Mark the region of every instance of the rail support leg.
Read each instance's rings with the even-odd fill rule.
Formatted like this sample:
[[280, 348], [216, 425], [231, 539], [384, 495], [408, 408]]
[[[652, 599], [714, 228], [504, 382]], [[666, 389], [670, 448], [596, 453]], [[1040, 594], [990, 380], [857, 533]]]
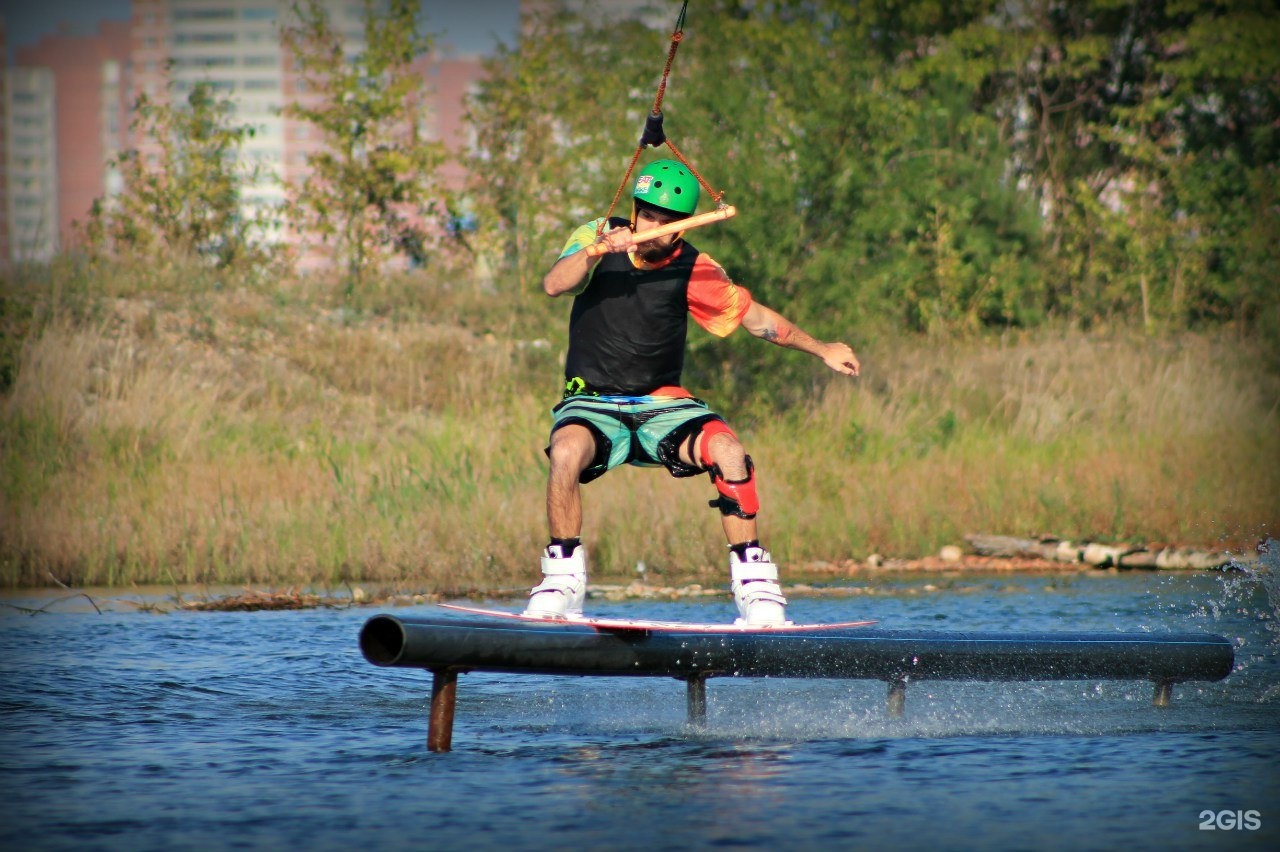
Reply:
[[432, 752], [447, 752], [451, 750], [452, 733], [456, 701], [456, 692], [458, 673], [456, 669], [432, 669], [433, 677], [428, 738], [428, 750]]
[[707, 677], [703, 675], [693, 675], [686, 678], [687, 692], [688, 723], [692, 726], [705, 727], [707, 715], [706, 694], [706, 683]]
[[1159, 707], [1169, 707], [1172, 699], [1172, 681], [1163, 680], [1156, 682], [1153, 699], [1154, 706]]
[[907, 681], [904, 677], [890, 681], [887, 699], [887, 711], [889, 716], [893, 718], [899, 718], [903, 716], [905, 707], [905, 694]]

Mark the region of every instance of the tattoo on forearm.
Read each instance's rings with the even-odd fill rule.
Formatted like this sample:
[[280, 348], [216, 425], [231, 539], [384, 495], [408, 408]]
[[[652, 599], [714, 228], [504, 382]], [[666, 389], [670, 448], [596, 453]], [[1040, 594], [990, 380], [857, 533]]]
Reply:
[[806, 335], [796, 327], [787, 321], [781, 319], [772, 326], [765, 329], [762, 338], [781, 346], [793, 348], [798, 346]]

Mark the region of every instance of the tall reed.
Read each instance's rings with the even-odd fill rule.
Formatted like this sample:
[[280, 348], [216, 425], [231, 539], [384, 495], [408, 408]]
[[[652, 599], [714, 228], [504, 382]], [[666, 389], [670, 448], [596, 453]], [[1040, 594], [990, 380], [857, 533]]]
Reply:
[[[548, 411], [556, 397], [567, 304], [408, 277], [383, 280], [351, 306], [318, 282], [257, 283], [230, 280], [195, 294], [153, 270], [141, 285], [122, 270], [62, 269], [17, 291], [4, 316], [15, 367], [0, 404], [0, 585], [240, 582], [295, 584], [377, 581], [420, 589], [521, 588], [533, 582], [544, 537], [543, 498]], [[1239, 547], [1280, 522], [1280, 378], [1259, 366], [1250, 343], [1190, 335], [1171, 340], [1042, 332], [993, 340], [900, 339], [868, 348], [860, 381], [830, 376], [814, 361], [812, 397], [788, 410], [698, 387], [736, 426], [759, 466], [764, 540], [785, 565], [879, 554], [919, 556], [972, 531]], [[649, 580], [723, 579], [724, 550], [706, 479], [674, 480], [661, 471], [624, 469], [586, 486], [587, 539], [598, 579], [626, 579], [643, 561]]]

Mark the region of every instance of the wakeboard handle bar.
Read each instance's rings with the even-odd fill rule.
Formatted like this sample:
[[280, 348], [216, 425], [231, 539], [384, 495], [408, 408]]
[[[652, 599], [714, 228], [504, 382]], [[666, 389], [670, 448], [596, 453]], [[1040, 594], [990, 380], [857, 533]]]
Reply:
[[[631, 241], [633, 246], [653, 239], [707, 225], [732, 218], [736, 215], [736, 208], [730, 204], [715, 210], [656, 227], [638, 234], [633, 234]], [[587, 257], [596, 257], [606, 253], [602, 243], [595, 243], [586, 247]]]

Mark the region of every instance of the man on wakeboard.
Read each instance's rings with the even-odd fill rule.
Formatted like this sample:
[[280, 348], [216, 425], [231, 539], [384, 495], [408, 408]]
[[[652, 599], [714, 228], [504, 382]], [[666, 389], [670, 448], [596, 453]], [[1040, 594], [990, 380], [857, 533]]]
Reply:
[[[720, 265], [683, 239], [683, 231], [634, 244], [632, 236], [692, 216], [699, 202], [699, 183], [683, 162], [661, 159], [640, 170], [633, 186], [631, 219], [594, 220], [576, 229], [542, 283], [548, 296], [573, 295], [563, 400], [553, 409], [546, 502], [550, 540], [541, 557], [542, 582], [531, 591], [526, 616], [572, 619], [582, 617], [588, 558], [581, 542], [582, 502], [580, 487], [622, 463], [665, 467], [675, 478], [709, 473], [718, 495], [710, 504], [719, 509], [728, 544], [731, 585], [740, 624], [770, 627], [786, 623], [786, 604], [771, 555], [759, 543], [756, 518], [759, 508], [753, 461], [723, 418], [681, 386], [688, 313], [706, 331], [723, 338], [742, 325], [752, 336], [819, 357], [832, 371], [857, 377], [861, 364], [845, 342], [820, 342], [734, 284]], [[597, 257], [585, 249], [597, 244]]]

